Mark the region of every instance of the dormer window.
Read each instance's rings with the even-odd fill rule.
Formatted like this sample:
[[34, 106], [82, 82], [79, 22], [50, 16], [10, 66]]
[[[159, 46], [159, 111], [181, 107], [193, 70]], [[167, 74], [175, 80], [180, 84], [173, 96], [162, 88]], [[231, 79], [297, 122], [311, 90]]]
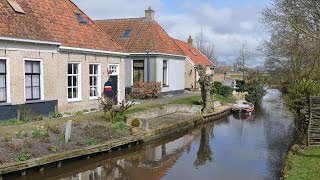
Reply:
[[7, 1], [14, 11], [18, 13], [23, 13], [24, 14], [25, 13], [18, 3], [14, 0], [7, 0]]
[[130, 35], [132, 30], [130, 29], [125, 29], [122, 35], [123, 38], [128, 38]]
[[79, 22], [82, 23], [86, 24], [87, 22], [86, 21], [80, 13], [75, 13], [76, 16]]

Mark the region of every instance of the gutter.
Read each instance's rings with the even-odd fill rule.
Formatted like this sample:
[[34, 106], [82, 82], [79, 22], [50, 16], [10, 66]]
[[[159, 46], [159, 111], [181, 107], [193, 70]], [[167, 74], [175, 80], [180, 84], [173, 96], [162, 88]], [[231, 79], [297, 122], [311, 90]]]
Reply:
[[59, 49], [59, 51], [66, 52], [79, 52], [91, 54], [102, 54], [115, 55], [126, 56], [130, 55], [128, 53], [116, 52], [108, 51], [98, 50], [82, 48], [69, 47], [65, 46], [60, 46]]
[[4, 37], [0, 36], [0, 40], [6, 41], [21, 42], [28, 43], [41, 44], [52, 45], [59, 46], [62, 44], [58, 42], [44, 41], [39, 40], [23, 39], [18, 38]]
[[187, 56], [181, 55], [168, 54], [164, 53], [131, 53], [127, 55], [131, 55], [144, 56], [149, 55], [160, 56], [158, 55], [165, 56], [170, 56], [174, 57], [187, 58]]

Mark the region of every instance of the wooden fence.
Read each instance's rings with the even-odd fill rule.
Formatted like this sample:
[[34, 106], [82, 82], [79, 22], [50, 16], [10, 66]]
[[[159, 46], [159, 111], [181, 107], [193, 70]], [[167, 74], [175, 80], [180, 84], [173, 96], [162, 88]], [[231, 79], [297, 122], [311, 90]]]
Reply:
[[305, 113], [306, 123], [307, 141], [307, 145], [314, 146], [320, 146], [320, 97], [309, 97], [306, 101], [306, 109]]

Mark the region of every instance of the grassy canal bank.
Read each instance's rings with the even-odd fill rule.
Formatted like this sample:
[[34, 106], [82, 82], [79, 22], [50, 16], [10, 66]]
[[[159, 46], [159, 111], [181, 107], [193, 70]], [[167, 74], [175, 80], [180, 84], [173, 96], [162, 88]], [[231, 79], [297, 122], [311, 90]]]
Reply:
[[[4, 174], [9, 172], [13, 172], [15, 168], [22, 170], [27, 168], [34, 167], [67, 159], [104, 151], [108, 151], [116, 147], [149, 139], [154, 139], [183, 127], [193, 127], [203, 117], [199, 114], [189, 114], [179, 113], [165, 117], [155, 119], [149, 123], [150, 130], [140, 129], [134, 134], [130, 131], [130, 127], [125, 123], [119, 122], [113, 124], [106, 121], [103, 117], [103, 112], [98, 112], [80, 114], [70, 117], [51, 119], [44, 119], [36, 121], [24, 122], [16, 120], [7, 121], [0, 123], [0, 174]], [[136, 105], [125, 112], [125, 115], [130, 115], [139, 112], [157, 109], [162, 109], [167, 105], [163, 104], [146, 104], [142, 105]], [[184, 105], [188, 106], [196, 104], [199, 104], [200, 97], [196, 96], [175, 100], [169, 103], [171, 105]], [[65, 144], [65, 126], [68, 120], [72, 120], [71, 142]], [[220, 108], [216, 111], [226, 111], [228, 108]]]
[[320, 179], [320, 173], [319, 169], [320, 165], [320, 147], [307, 147], [298, 149], [294, 146], [291, 151], [289, 153], [286, 162], [284, 173], [284, 178], [288, 180], [302, 180], [300, 179], [309, 180], [316, 180]]

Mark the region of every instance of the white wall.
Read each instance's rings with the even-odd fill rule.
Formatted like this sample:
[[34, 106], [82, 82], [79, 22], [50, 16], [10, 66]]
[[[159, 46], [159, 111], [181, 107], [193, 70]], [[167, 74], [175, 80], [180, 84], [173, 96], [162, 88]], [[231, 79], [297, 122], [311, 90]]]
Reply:
[[173, 91], [184, 90], [185, 82], [184, 76], [185, 72], [185, 59], [172, 58], [162, 57], [157, 57], [157, 82], [161, 82], [161, 86], [163, 83], [163, 60], [167, 60], [168, 62], [168, 78], [169, 86], [167, 87], [162, 87], [162, 92], [168, 92]]

